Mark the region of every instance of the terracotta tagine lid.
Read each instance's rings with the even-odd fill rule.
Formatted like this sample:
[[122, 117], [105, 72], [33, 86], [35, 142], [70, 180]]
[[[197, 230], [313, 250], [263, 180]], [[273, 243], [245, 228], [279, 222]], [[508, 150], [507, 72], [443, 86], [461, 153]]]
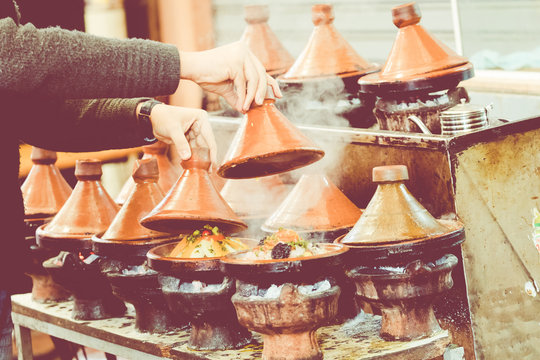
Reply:
[[338, 76], [343, 77], [357, 76], [379, 70], [377, 66], [368, 62], [357, 54], [350, 44], [346, 41], [333, 25], [334, 17], [333, 9], [332, 5], [326, 4], [318, 4], [312, 6], [312, 21], [315, 26], [306, 46], [289, 70], [278, 79], [283, 82], [297, 82], [312, 79]]
[[57, 156], [56, 152], [34, 147], [32, 147], [31, 158], [33, 165], [21, 187], [21, 191], [24, 199], [25, 219], [48, 218], [54, 216], [62, 207], [70, 195], [72, 191], [71, 187], [64, 178], [55, 164], [57, 160]]
[[289, 191], [289, 187], [285, 185], [278, 175], [249, 179], [228, 179], [220, 192], [223, 197], [231, 207], [241, 218], [246, 219], [258, 218], [265, 219], [278, 207]]
[[244, 17], [247, 25], [241, 38], [241, 40], [247, 43], [248, 47], [252, 52], [261, 62], [269, 75], [274, 76], [281, 74], [287, 71], [294, 62], [294, 58], [281, 43], [278, 38], [268, 25], [269, 11], [268, 5], [244, 5]]
[[[169, 145], [160, 141], [142, 147], [143, 153], [142, 159], [156, 158], [159, 171], [159, 176], [158, 183], [164, 194], [167, 193], [174, 184], [181, 174], [181, 167], [172, 163], [167, 155]], [[115, 200], [120, 205], [124, 204], [127, 198], [135, 186], [135, 183], [132, 176], [126, 182]]]
[[94, 234], [104, 232], [109, 226], [119, 210], [118, 206], [106, 191], [101, 182], [102, 170], [101, 161], [92, 159], [76, 160], [75, 175], [78, 181], [72, 193], [55, 217], [47, 224], [40, 227], [36, 232], [36, 237], [39, 244], [47, 248], [52, 247], [68, 251], [91, 247], [91, 238]]
[[391, 165], [389, 166], [381, 166], [373, 168], [373, 181], [378, 184], [377, 190], [360, 218], [351, 231], [343, 238], [342, 243], [347, 244], [364, 244], [368, 245], [379, 244], [389, 244], [414, 240], [424, 240], [448, 233], [449, 229], [434, 218], [414, 197], [403, 183], [409, 179], [407, 167], [403, 165]]
[[261, 106], [253, 106], [246, 114], [234, 138], [222, 164], [218, 170], [218, 174], [223, 177], [232, 179], [261, 177], [289, 171], [308, 165], [321, 159], [324, 155], [324, 151], [316, 146], [304, 135], [276, 108], [272, 90], [268, 89], [266, 98]]
[[[465, 57], [461, 56], [431, 35], [420, 25], [421, 14], [419, 6], [414, 2], [397, 6], [392, 9], [393, 22], [398, 28], [398, 33], [390, 53], [385, 64], [380, 72], [362, 77], [359, 81], [361, 91], [375, 91], [377, 87], [386, 85], [387, 90], [404, 91], [437, 86], [435, 78], [445, 78], [448, 85], [442, 88], [451, 88], [462, 80], [472, 77], [473, 73], [472, 66]], [[407, 82], [413, 82], [410, 89], [405, 86]], [[393, 84], [401, 87], [393, 89], [389, 86]], [[454, 80], [458, 81], [454, 84], [449, 84]], [[414, 81], [425, 81], [415, 84]], [[429, 83], [432, 79], [435, 83]]]
[[153, 230], [171, 233], [190, 233], [196, 229], [202, 228], [206, 225], [217, 226], [225, 233], [230, 234], [245, 230], [247, 226], [234, 212], [221, 196], [213, 183], [208, 172], [211, 164], [210, 159], [210, 153], [208, 148], [202, 148], [192, 147], [192, 156], [189, 160], [181, 162], [184, 172], [173, 187], [161, 202], [146, 216], [141, 221], [142, 225]]
[[329, 232], [353, 227], [362, 214], [362, 210], [352, 203], [327, 176], [320, 174], [303, 174], [298, 182], [273, 214], [267, 219], [262, 227], [262, 231], [274, 232], [282, 228], [292, 229], [297, 231], [320, 232]]
[[117, 241], [125, 242], [157, 239], [165, 237], [171, 237], [171, 234], [151, 230], [141, 225], [139, 221], [153, 209], [163, 199], [164, 194], [158, 183], [159, 172], [158, 167], [158, 161], [154, 158], [141, 159], [137, 161], [138, 165], [132, 176], [135, 186], [133, 190], [105, 233], [101, 236], [101, 240], [118, 242]]

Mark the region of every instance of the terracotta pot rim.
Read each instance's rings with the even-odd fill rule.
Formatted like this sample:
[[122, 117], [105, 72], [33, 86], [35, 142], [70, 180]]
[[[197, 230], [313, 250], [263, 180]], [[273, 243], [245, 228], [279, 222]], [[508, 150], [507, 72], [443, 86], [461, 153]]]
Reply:
[[[217, 269], [219, 269], [219, 260], [225, 256], [217, 257], [193, 258], [185, 258], [165, 256], [160, 255], [155, 252], [157, 252], [168, 247], [174, 248], [173, 245], [176, 247], [177, 243], [167, 243], [169, 244], [164, 244], [154, 247], [148, 251], [147, 256], [148, 260], [156, 260], [165, 262], [169, 262], [175, 264], [179, 264], [204, 263], [211, 264], [215, 262], [217, 266]], [[252, 241], [255, 242], [255, 240], [249, 238], [239, 237], [231, 237], [231, 239], [240, 240], [243, 242], [248, 242]]]
[[372, 64], [372, 66], [366, 69], [356, 71], [340, 73], [336, 74], [328, 74], [316, 76], [296, 77], [289, 77], [287, 78], [282, 75], [277, 77], [278, 82], [289, 83], [300, 83], [312, 82], [331, 79], [340, 78], [344, 79], [345, 78], [359, 77], [360, 78], [367, 75], [379, 72], [382, 68], [378, 65]]
[[[235, 233], [245, 230], [249, 227], [241, 220], [226, 219], [211, 217], [205, 217], [204, 214], [190, 214], [176, 210], [160, 210], [160, 212], [156, 214], [149, 214], [140, 221], [142, 225], [151, 229], [159, 231], [168, 232], [163, 230], [169, 227], [167, 226], [163, 227], [161, 223], [183, 223], [187, 224], [195, 222], [203, 222], [209, 224], [214, 224], [223, 229], [229, 230], [226, 232]], [[181, 219], [177, 214], [181, 212]], [[175, 226], [175, 228], [179, 228], [181, 226]], [[190, 226], [185, 227], [190, 229]]]
[[[302, 147], [298, 148], [288, 149], [285, 150], [272, 152], [254, 156], [247, 156], [234, 158], [222, 164], [217, 171], [218, 175], [224, 178], [233, 179], [243, 179], [274, 175], [298, 169], [313, 163], [321, 159], [325, 154], [324, 150], [314, 147]], [[250, 172], [250, 174], [246, 176], [239, 176], [231, 175], [230, 172], [236, 172], [234, 169], [248, 165], [253, 162], [257, 162], [261, 159], [265, 159], [277, 156], [285, 155], [293, 153], [301, 153], [304, 155], [311, 154], [311, 160], [293, 166], [290, 161], [287, 163], [281, 163], [285, 166], [280, 167], [279, 169], [275, 168], [270, 171], [261, 173], [256, 173]]]
[[[394, 79], [388, 80], [380, 77], [380, 73], [372, 73], [358, 79], [358, 83], [362, 92], [370, 92], [370, 87], [398, 86], [404, 84], [415, 82], [418, 82], [418, 89], [413, 90], [420, 90], [429, 88], [430, 83], [436, 79], [442, 78], [453, 75], [462, 75], [462, 80], [468, 79], [474, 76], [474, 71], [472, 63], [468, 62], [464, 64], [431, 72], [416, 74], [398, 79]], [[399, 89], [395, 89], [394, 91], [399, 91]], [[425, 85], [421, 83], [425, 81]]]
[[360, 249], [363, 248], [369, 249], [370, 248], [382, 248], [386, 246], [409, 244], [413, 244], [425, 242], [428, 242], [433, 239], [437, 239], [445, 237], [449, 237], [453, 235], [464, 231], [464, 225], [460, 221], [454, 220], [448, 220], [436, 219], [436, 221], [446, 227], [448, 231], [438, 234], [429, 236], [425, 236], [417, 238], [412, 238], [404, 240], [397, 240], [381, 242], [362, 242], [348, 243], [342, 242], [343, 239], [347, 234], [341, 236], [334, 240], [334, 243], [342, 244], [352, 248]]
[[72, 233], [68, 234], [48, 232], [43, 228], [49, 224], [42, 224], [36, 231], [36, 236], [44, 239], [57, 240], [62, 240], [62, 239], [87, 241], [91, 239], [94, 234], [90, 233]]
[[226, 264], [250, 266], [257, 265], [266, 264], [287, 263], [304, 262], [312, 260], [316, 260], [341, 255], [348, 251], [348, 247], [342, 244], [332, 243], [320, 243], [317, 245], [327, 248], [334, 249], [334, 251], [328, 251], [321, 254], [304, 257], [277, 259], [252, 260], [250, 259], [239, 259], [235, 257], [239, 256], [252, 250], [245, 250], [226, 255], [219, 260], [221, 262]]
[[101, 244], [108, 244], [121, 246], [123, 245], [130, 246], [128, 245], [135, 246], [140, 246], [149, 245], [155, 242], [156, 244], [163, 241], [178, 239], [179, 235], [172, 234], [168, 235], [157, 236], [132, 239], [119, 240], [103, 239], [102, 237], [105, 232], [101, 232], [92, 236], [92, 241], [97, 242]]

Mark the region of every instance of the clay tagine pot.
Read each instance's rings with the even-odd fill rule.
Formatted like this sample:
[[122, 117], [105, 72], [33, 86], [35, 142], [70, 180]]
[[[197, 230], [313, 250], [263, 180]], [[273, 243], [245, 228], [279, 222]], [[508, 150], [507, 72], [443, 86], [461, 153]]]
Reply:
[[329, 116], [324, 116], [325, 121], [330, 116], [337, 116], [347, 119], [352, 127], [370, 127], [374, 121], [372, 111], [376, 96], [369, 94], [358, 94], [358, 79], [365, 75], [378, 71], [380, 67], [367, 61], [359, 55], [337, 30], [333, 24], [334, 20], [333, 6], [328, 4], [318, 4], [312, 6], [312, 19], [314, 28], [308, 42], [302, 52], [288, 71], [277, 78], [285, 97], [278, 102], [278, 107], [293, 119], [292, 114], [298, 114], [298, 107], [302, 107], [303, 112], [314, 115], [306, 116], [313, 125], [321, 121], [321, 111], [327, 111]]
[[269, 26], [267, 22], [269, 17], [269, 10], [268, 5], [244, 5], [244, 17], [247, 25], [242, 35], [241, 40], [245, 42], [250, 50], [261, 62], [270, 76], [277, 76], [286, 72], [294, 62], [294, 58], [292, 56], [282, 44], [278, 38]]
[[100, 181], [102, 173], [100, 160], [77, 160], [75, 172], [78, 181], [70, 196], [51, 222], [39, 227], [36, 232], [36, 239], [39, 246], [56, 251], [62, 251], [58, 257], [47, 260], [42, 264], [56, 282], [73, 293], [74, 299], [73, 317], [77, 319], [89, 320], [124, 315], [125, 305], [112, 295], [111, 289], [107, 281], [100, 271], [99, 257], [91, 254], [92, 246], [92, 235], [105, 231], [118, 211], [118, 207], [107, 193]]
[[126, 302], [133, 304], [135, 309], [136, 327], [140, 332], [161, 333], [167, 332], [174, 328], [174, 317], [169, 311], [159, 285], [157, 272], [146, 268], [145, 264], [147, 251], [156, 246], [179, 240], [176, 235], [158, 232], [146, 228], [139, 224], [140, 219], [151, 211], [162, 199], [164, 195], [158, 184], [159, 173], [157, 160], [153, 158], [139, 160], [132, 177], [135, 185], [133, 190], [105, 233], [96, 235], [92, 238], [94, 253], [105, 257], [101, 269], [106, 276], [111, 286], [114, 295]]
[[54, 281], [42, 266], [43, 261], [56, 255], [58, 253], [38, 246], [35, 242], [35, 232], [38, 227], [51, 220], [61, 208], [71, 193], [72, 189], [64, 178], [55, 164], [57, 159], [56, 152], [34, 147], [33, 146], [31, 154], [33, 165], [21, 187], [25, 208], [25, 221], [26, 237], [32, 258], [32, 265], [25, 273], [32, 278], [32, 300], [39, 302], [56, 302], [66, 300], [71, 296], [68, 291]]
[[331, 242], [338, 236], [342, 235], [355, 225], [363, 211], [353, 204], [327, 176], [320, 174], [303, 174], [292, 190], [270, 217], [266, 219], [261, 229], [266, 232], [273, 233], [282, 228], [295, 230], [305, 238], [317, 241]]
[[321, 254], [297, 258], [253, 260], [251, 256], [252, 250], [230, 254], [221, 259], [222, 272], [237, 279], [237, 289], [232, 298], [240, 324], [251, 330], [263, 334], [264, 342], [262, 359], [322, 359], [323, 355], [316, 336], [316, 331], [319, 327], [330, 324], [338, 313], [338, 299], [341, 291], [334, 279], [335, 273], [339, 272], [343, 254], [347, 251], [346, 247], [335, 244], [317, 244], [326, 250]]
[[251, 333], [244, 328], [238, 323], [233, 305], [230, 300], [235, 291], [235, 283], [220, 272], [219, 257], [199, 258], [179, 258], [169, 256], [177, 244], [165, 244], [152, 249], [147, 254], [149, 266], [160, 273], [161, 288], [170, 310], [178, 316], [189, 319], [191, 326], [189, 348], [196, 350], [214, 350], [235, 349], [243, 347], [251, 341]]
[[356, 283], [358, 298], [381, 310], [382, 320], [380, 335], [385, 339], [391, 341], [397, 340], [406, 341], [432, 336], [441, 330], [433, 309], [433, 305], [437, 297], [452, 288], [453, 284], [451, 273], [458, 262], [457, 257], [450, 253], [432, 262], [417, 260], [402, 267], [364, 267], [360, 266], [348, 271], [347, 275]]
[[272, 175], [289, 171], [308, 165], [321, 159], [324, 155], [324, 151], [317, 147], [292, 124], [287, 119], [274, 105], [275, 101], [272, 91], [269, 87], [266, 98], [261, 106], [253, 106], [247, 113], [234, 137], [223, 162], [218, 170], [218, 174], [225, 178], [233, 179], [252, 178]]
[[[180, 175], [182, 171], [181, 167], [172, 163], [167, 154], [169, 147], [165, 142], [158, 141], [150, 145], [142, 146], [143, 154], [142, 159], [156, 158], [159, 170], [159, 174], [158, 183], [164, 194], [167, 193], [174, 184]], [[131, 192], [132, 192], [135, 185], [133, 178], [131, 176], [126, 182], [115, 200], [119, 205], [123, 205]]]
[[407, 167], [403, 165], [373, 167], [373, 181], [378, 184], [377, 190], [358, 221], [349, 233], [337, 239], [336, 242], [346, 244], [350, 249], [351, 262], [358, 263], [380, 265], [382, 261], [395, 265], [402, 265], [425, 256], [429, 258], [440, 257], [465, 240], [463, 225], [457, 221], [447, 220], [437, 220], [418, 202], [403, 183], [409, 179]]
[[173, 187], [161, 202], [146, 216], [141, 219], [141, 225], [153, 230], [171, 233], [190, 233], [195, 229], [202, 228], [206, 225], [217, 226], [224, 232], [228, 234], [236, 233], [246, 229], [247, 225], [236, 215], [219, 193], [210, 177], [208, 171], [211, 165], [209, 149], [205, 148], [192, 147], [192, 156], [189, 160], [181, 162], [184, 172]]
[[434, 92], [440, 90], [453, 88], [461, 81], [472, 77], [474, 73], [472, 65], [467, 59], [459, 55], [431, 35], [419, 24], [421, 17], [420, 10], [416, 2], [412, 2], [397, 6], [392, 9], [393, 22], [398, 28], [398, 34], [385, 64], [380, 72], [368, 75], [359, 79], [360, 91], [376, 93], [383, 97], [390, 92], [429, 91]]
[[290, 186], [284, 184], [278, 175], [264, 177], [251, 179], [228, 179], [225, 184], [220, 193], [238, 216], [249, 225], [248, 229], [241, 234], [241, 236], [250, 237], [256, 237], [260, 235], [260, 227], [262, 224], [280, 204], [290, 190]]
[[360, 302], [367, 302], [372, 308], [379, 309], [383, 315], [381, 336], [393, 340], [409, 340], [429, 336], [441, 330], [434, 316], [432, 307], [436, 297], [452, 287], [451, 271], [457, 265], [457, 257], [448, 254], [464, 241], [463, 227], [459, 222], [450, 220], [444, 221], [435, 219], [410, 193], [404, 183], [408, 178], [407, 166], [399, 165], [377, 167], [373, 168], [373, 181], [378, 183], [377, 190], [357, 223], [349, 233], [343, 237], [336, 239], [336, 242], [346, 244], [349, 248], [349, 255], [345, 264], [347, 276], [355, 282]]

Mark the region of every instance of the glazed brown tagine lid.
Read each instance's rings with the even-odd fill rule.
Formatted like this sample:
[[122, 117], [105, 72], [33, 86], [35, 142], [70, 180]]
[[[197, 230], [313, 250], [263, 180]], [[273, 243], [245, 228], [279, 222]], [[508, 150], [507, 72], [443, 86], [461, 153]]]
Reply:
[[294, 62], [294, 58], [292, 56], [282, 44], [278, 38], [269, 26], [267, 22], [269, 17], [269, 10], [268, 5], [244, 5], [244, 17], [247, 25], [242, 35], [241, 40], [245, 42], [254, 55], [260, 60], [269, 75], [274, 76], [280, 75], [287, 71]]
[[159, 172], [157, 159], [153, 158], [137, 160], [136, 169], [132, 176], [135, 186], [122, 207], [104, 234], [95, 235], [92, 239], [95, 253], [113, 258], [141, 258], [143, 262], [146, 258], [146, 252], [151, 248], [163, 243], [177, 240], [178, 236], [149, 229], [140, 224], [140, 220], [152, 210], [163, 199], [164, 195], [158, 183]]
[[[170, 146], [160, 140], [156, 142], [142, 147], [143, 153], [142, 159], [155, 158], [157, 162], [159, 173], [158, 183], [164, 194], [168, 192], [180, 175], [182, 171], [181, 167], [172, 163], [167, 154], [169, 147]], [[124, 204], [127, 198], [132, 191], [135, 184], [133, 179], [131, 176], [126, 182], [115, 200], [120, 205]]]
[[211, 164], [209, 148], [193, 147], [191, 159], [182, 162], [184, 172], [173, 187], [161, 202], [146, 216], [141, 219], [141, 225], [153, 230], [177, 234], [182, 233], [190, 233], [195, 229], [201, 228], [206, 225], [217, 226], [224, 232], [228, 234], [236, 233], [247, 228], [246, 224], [239, 218], [221, 196], [212, 181], [208, 172]]
[[419, 6], [414, 2], [397, 6], [392, 9], [393, 22], [398, 28], [398, 33], [388, 58], [380, 72], [363, 77], [359, 80], [360, 90], [364, 92], [391, 92], [410, 91], [426, 89], [439, 90], [453, 88], [462, 80], [470, 78], [474, 74], [472, 64], [465, 58], [459, 55], [447, 46], [432, 36], [419, 24], [421, 17]]
[[225, 254], [254, 246], [256, 242], [252, 240], [226, 237], [219, 228], [206, 225], [186, 236], [178, 243], [157, 246], [148, 252], [147, 257], [149, 267], [160, 273], [161, 288], [169, 306], [170, 311], [189, 320], [191, 327], [188, 347], [197, 350], [219, 350], [240, 348], [251, 341], [251, 333], [239, 325], [230, 299], [235, 290], [235, 282], [221, 273], [219, 261]]
[[333, 6], [328, 4], [318, 4], [312, 6], [312, 20], [315, 27], [305, 48], [288, 71], [283, 75], [279, 77], [279, 81], [284, 83], [293, 82], [303, 82], [307, 80], [338, 76], [343, 77], [361, 76], [378, 70], [377, 66], [368, 62], [357, 54], [350, 44], [345, 40], [335, 27], [333, 23], [334, 19]]
[[276, 108], [272, 90], [269, 87], [266, 98], [261, 106], [252, 106], [243, 119], [222, 164], [217, 171], [221, 177], [233, 179], [261, 177], [285, 172], [305, 166], [321, 159], [324, 155], [324, 151], [319, 148], [303, 134]]
[[374, 262], [379, 256], [384, 257], [390, 254], [396, 254], [406, 260], [406, 255], [420, 257], [422, 251], [434, 250], [441, 251], [464, 241], [464, 232], [462, 224], [456, 221], [435, 219], [414, 197], [403, 183], [409, 179], [407, 167], [403, 165], [390, 165], [373, 168], [373, 181], [378, 184], [377, 190], [360, 218], [349, 233], [335, 241], [348, 245], [356, 251], [350, 253], [362, 252], [364, 255], [371, 254]]
[[34, 147], [32, 147], [31, 158], [33, 165], [21, 187], [21, 191], [24, 199], [25, 215], [25, 220], [28, 221], [51, 218], [60, 210], [70, 195], [72, 191], [71, 187], [64, 178], [55, 164], [57, 160], [56, 152]]
[[308, 233], [316, 234], [333, 233], [352, 228], [362, 214], [362, 210], [352, 203], [327, 176], [320, 174], [303, 174], [298, 182], [273, 214], [263, 223], [262, 230], [268, 232], [274, 232], [282, 228], [292, 229], [303, 234]]
[[36, 232], [36, 239], [40, 246], [57, 250], [78, 251], [91, 249], [91, 239], [94, 234], [104, 232], [111, 223], [118, 211], [118, 206], [106, 191], [100, 180], [102, 175], [101, 161], [88, 159], [89, 160], [76, 160], [75, 175], [78, 181], [72, 193], [60, 210], [50, 222], [38, 228]]

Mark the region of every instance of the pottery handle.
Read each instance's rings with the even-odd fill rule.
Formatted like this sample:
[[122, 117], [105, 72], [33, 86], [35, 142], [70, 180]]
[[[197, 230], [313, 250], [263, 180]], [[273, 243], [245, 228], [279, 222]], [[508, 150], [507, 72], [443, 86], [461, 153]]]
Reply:
[[419, 127], [424, 134], [432, 134], [431, 132], [421, 119], [414, 115], [411, 115], [407, 118]]

